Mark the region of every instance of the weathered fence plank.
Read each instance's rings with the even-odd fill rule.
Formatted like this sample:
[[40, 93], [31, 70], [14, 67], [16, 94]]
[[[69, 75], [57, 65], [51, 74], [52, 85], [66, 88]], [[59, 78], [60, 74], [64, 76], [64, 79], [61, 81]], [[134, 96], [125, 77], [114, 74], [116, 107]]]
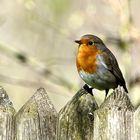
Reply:
[[98, 108], [97, 104], [93, 96], [92, 96], [83, 89], [82, 89], [71, 99], [73, 100], [69, 101], [65, 107], [61, 109], [61, 110], [59, 113], [58, 127], [56, 128], [58, 129], [57, 134], [57, 140], [91, 140], [93, 137], [93, 129], [94, 113], [93, 115], [94, 110]]
[[140, 140], [140, 105], [135, 112], [134, 115], [134, 132], [135, 136], [134, 140]]
[[44, 89], [42, 88], [40, 88], [20, 110], [16, 115], [15, 117], [16, 121], [16, 140], [55, 140], [56, 138], [56, 131], [57, 115], [56, 111], [54, 107], [50, 101], [48, 96]]
[[89, 94], [83, 89], [79, 90], [73, 98], [61, 109], [59, 113], [57, 113], [48, 96], [44, 89], [40, 88], [19, 111], [15, 116], [15, 111], [12, 104], [9, 99], [4, 89], [0, 88], [0, 140], [140, 140], [140, 106], [136, 111], [130, 101], [127, 95], [121, 87], [118, 87], [102, 104], [99, 108], [93, 96]]
[[15, 109], [14, 109], [11, 101], [10, 101], [6, 92], [1, 86], [0, 89], [0, 140], [13, 140], [14, 138], [14, 119]]
[[119, 87], [119, 88], [115, 90], [99, 108], [99, 109], [95, 111], [94, 116], [95, 114], [94, 122], [96, 122], [94, 126], [94, 140], [134, 140], [134, 130], [133, 117], [134, 109], [127, 95], [124, 91], [124, 90]]

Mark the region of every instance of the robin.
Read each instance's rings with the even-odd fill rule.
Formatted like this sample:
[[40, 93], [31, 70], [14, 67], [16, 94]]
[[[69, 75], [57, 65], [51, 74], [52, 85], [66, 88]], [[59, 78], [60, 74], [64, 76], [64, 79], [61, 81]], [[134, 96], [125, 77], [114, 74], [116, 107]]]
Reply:
[[[119, 67], [118, 63], [115, 57], [112, 52], [108, 49], [100, 38], [94, 35], [89, 34], [85, 34], [87, 35], [82, 36], [80, 40], [75, 40], [75, 42], [79, 44], [77, 56], [76, 61], [77, 69], [80, 76], [85, 82], [84, 89], [88, 91], [88, 92], [92, 94], [92, 89], [95, 88], [99, 90], [105, 90], [106, 93], [105, 98], [106, 98], [109, 91], [109, 89], [114, 89], [119, 86], [117, 85], [123, 86], [124, 90], [128, 93], [127, 87], [121, 71]], [[90, 87], [87, 85], [89, 85], [93, 88], [88, 88]]]

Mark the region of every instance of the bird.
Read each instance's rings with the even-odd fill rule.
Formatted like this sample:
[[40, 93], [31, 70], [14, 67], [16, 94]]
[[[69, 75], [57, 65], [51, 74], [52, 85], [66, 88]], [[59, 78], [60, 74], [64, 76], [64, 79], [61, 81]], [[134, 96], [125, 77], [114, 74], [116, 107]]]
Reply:
[[[94, 35], [90, 34], [86, 34], [81, 37], [80, 40], [75, 40], [75, 43], [78, 43], [78, 51], [76, 57], [76, 64], [78, 72], [80, 76], [86, 84], [83, 87], [86, 91], [93, 95], [92, 90], [92, 89], [105, 90], [105, 100], [107, 97], [108, 93], [110, 89], [114, 89], [118, 87], [118, 85], [122, 86], [127, 94], [128, 92], [128, 90], [126, 86], [126, 82], [125, 81], [122, 73], [119, 67], [119, 65], [114, 55], [106, 46], [102, 40], [98, 37]], [[91, 87], [91, 88], [89, 87], [90, 85]]]

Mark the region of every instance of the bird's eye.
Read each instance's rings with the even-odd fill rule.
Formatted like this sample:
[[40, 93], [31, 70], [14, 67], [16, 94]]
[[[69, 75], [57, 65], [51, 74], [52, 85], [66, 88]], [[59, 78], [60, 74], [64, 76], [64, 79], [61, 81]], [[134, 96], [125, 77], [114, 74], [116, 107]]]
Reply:
[[89, 40], [88, 45], [93, 45], [94, 42], [90, 41]]

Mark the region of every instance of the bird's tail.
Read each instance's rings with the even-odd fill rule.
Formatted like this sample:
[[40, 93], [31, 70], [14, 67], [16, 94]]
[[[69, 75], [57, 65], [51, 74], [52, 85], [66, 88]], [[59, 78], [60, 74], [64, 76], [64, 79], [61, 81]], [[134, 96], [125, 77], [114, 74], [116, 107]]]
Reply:
[[126, 93], [128, 93], [128, 90], [125, 84], [123, 85], [122, 85]]

